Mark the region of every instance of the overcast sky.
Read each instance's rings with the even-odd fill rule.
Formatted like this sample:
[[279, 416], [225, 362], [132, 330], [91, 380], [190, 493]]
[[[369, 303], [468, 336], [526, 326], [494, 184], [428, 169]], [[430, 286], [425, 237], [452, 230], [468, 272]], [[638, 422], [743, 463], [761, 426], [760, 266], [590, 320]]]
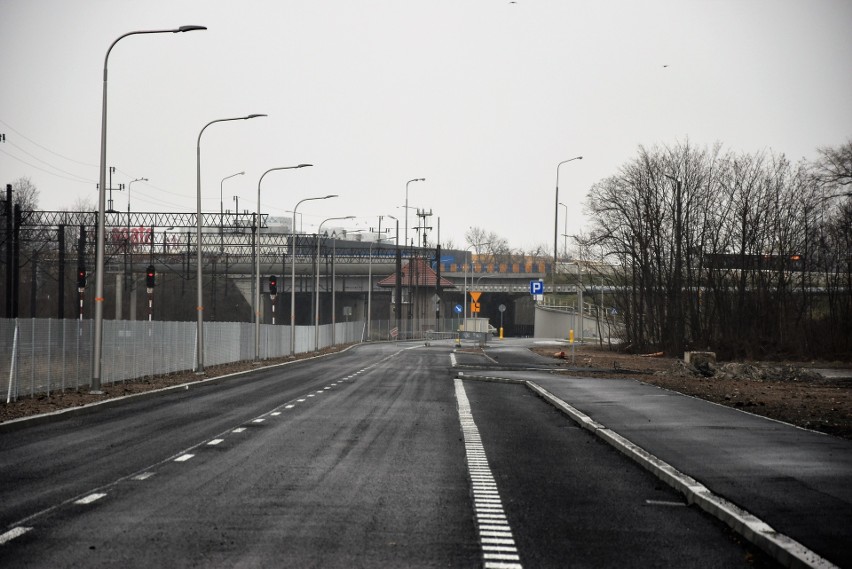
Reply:
[[[196, 211], [196, 146], [200, 130], [211, 120], [264, 112], [269, 117], [214, 124], [203, 133], [201, 148], [203, 210], [219, 211], [221, 186], [225, 208], [256, 209], [258, 179], [269, 168], [312, 162], [313, 168], [269, 173], [262, 182], [261, 211], [281, 216], [303, 198], [338, 193], [340, 198], [300, 205], [306, 232], [327, 217], [355, 215], [350, 229], [376, 227], [379, 215], [399, 216], [402, 234], [406, 180], [427, 178], [410, 186], [409, 206], [433, 211], [432, 226], [441, 225], [441, 240], [463, 248], [465, 229], [475, 225], [507, 238], [514, 249], [552, 243], [556, 165], [569, 157], [585, 157], [560, 167], [560, 200], [568, 204], [568, 234], [583, 230], [582, 203], [590, 187], [636, 155], [637, 146], [684, 142], [706, 147], [718, 141], [733, 151], [785, 153], [790, 159], [813, 158], [817, 147], [840, 145], [852, 136], [852, 2], [846, 0], [575, 1], [571, 0], [240, 0], [0, 0], [0, 134], [0, 182], [29, 177], [39, 189], [41, 210], [70, 208], [82, 198], [96, 204], [104, 58], [111, 41], [129, 31], [204, 24], [206, 32], [131, 36], [118, 42], [109, 59], [107, 166], [116, 166], [113, 186], [144, 176], [151, 182], [134, 182], [129, 198], [131, 211]], [[115, 209], [127, 210], [128, 192], [113, 194]]]

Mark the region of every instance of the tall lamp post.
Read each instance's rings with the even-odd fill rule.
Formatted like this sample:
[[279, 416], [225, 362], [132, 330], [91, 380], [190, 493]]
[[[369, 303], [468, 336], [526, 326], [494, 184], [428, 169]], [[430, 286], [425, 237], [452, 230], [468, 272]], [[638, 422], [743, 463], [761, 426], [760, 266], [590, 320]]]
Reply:
[[464, 296], [463, 321], [464, 331], [467, 332], [467, 305], [468, 307], [467, 300], [468, 293], [467, 288], [467, 283], [468, 265], [470, 264], [467, 260], [469, 252], [472, 247], [476, 247], [477, 248], [492, 244], [489, 242], [484, 243], [478, 243], [469, 245], [465, 250], [465, 264], [464, 287]]
[[224, 218], [223, 195], [223, 185], [224, 181], [233, 177], [246, 174], [242, 171], [225, 177], [220, 181], [220, 253], [224, 251]]
[[413, 182], [425, 181], [425, 178], [417, 178], [415, 179], [409, 180], [406, 184], [405, 214], [404, 233], [404, 237], [405, 241], [404, 243], [404, 247], [408, 247], [408, 202], [409, 184]]
[[394, 301], [393, 303], [396, 308], [396, 327], [398, 332], [401, 325], [401, 309], [402, 305], [401, 292], [402, 283], [401, 282], [401, 253], [399, 241], [399, 222], [398, 218], [392, 215], [386, 215], [395, 221], [395, 267], [396, 285], [393, 293]]
[[684, 332], [684, 328], [681, 307], [682, 279], [682, 266], [681, 253], [682, 211], [681, 197], [682, 193], [683, 181], [680, 177], [675, 177], [668, 174], [664, 174], [665, 177], [675, 182], [676, 191], [675, 200], [675, 267], [673, 299], [671, 304], [673, 315], [674, 324], [672, 328], [673, 348], [676, 354], [680, 355]]
[[563, 255], [567, 256], [567, 224], [568, 206], [562, 202], [557, 203], [564, 208], [564, 215], [563, 222], [564, 226], [563, 241]]
[[129, 214], [130, 212], [130, 191], [132, 184], [132, 183], [140, 181], [146, 181], [147, 183], [148, 179], [147, 178], [141, 177], [130, 181], [128, 184], [127, 189], [128, 194], [127, 195], [127, 210]]
[[98, 216], [98, 224], [96, 242], [96, 281], [94, 327], [92, 357], [93, 357], [92, 376], [90, 388], [93, 393], [101, 393], [103, 325], [104, 280], [105, 236], [106, 180], [107, 105], [108, 79], [108, 58], [113, 47], [122, 39], [131, 35], [166, 33], [176, 33], [208, 29], [204, 26], [192, 25], [188, 25], [173, 29], [132, 31], [124, 34], [113, 41], [106, 53], [104, 61], [102, 107], [102, 122], [101, 135]]
[[290, 354], [295, 356], [295, 274], [296, 252], [296, 218], [297, 210], [300, 204], [306, 201], [321, 200], [339, 197], [335, 194], [318, 197], [311, 197], [300, 200], [293, 209], [293, 222], [291, 234], [291, 242], [290, 246], [291, 252], [291, 278], [290, 311]]
[[281, 170], [296, 169], [313, 166], [310, 164], [297, 164], [299, 165], [272, 168], [263, 173], [258, 181], [257, 200], [257, 220], [256, 249], [254, 263], [254, 280], [255, 280], [253, 309], [255, 324], [255, 348], [254, 361], [257, 362], [259, 358], [260, 322], [260, 273], [259, 269], [260, 231], [261, 183], [264, 177], [271, 172]]
[[203, 223], [201, 207], [201, 154], [200, 147], [202, 135], [206, 128], [215, 123], [250, 119], [268, 116], [264, 114], [250, 114], [245, 116], [212, 120], [206, 124], [199, 133], [197, 141], [197, 222], [196, 226], [197, 268], [197, 339], [197, 360], [196, 373], [200, 374], [204, 372], [203, 314], [202, 257], [202, 227]]
[[328, 221], [354, 219], [356, 216], [346, 216], [342, 217], [333, 217], [325, 219], [321, 222], [317, 231], [317, 248], [316, 252], [317, 264], [315, 287], [316, 302], [315, 303], [315, 350], [319, 350], [319, 306], [320, 298], [319, 291], [320, 269], [319, 257], [320, 253], [320, 238], [322, 225]]
[[555, 278], [557, 270], [558, 242], [558, 216], [559, 194], [559, 167], [563, 164], [576, 160], [582, 160], [582, 155], [562, 161], [558, 163], [556, 170], [555, 212], [554, 231], [554, 262], [552, 271], [553, 279], [553, 292], [556, 293]]

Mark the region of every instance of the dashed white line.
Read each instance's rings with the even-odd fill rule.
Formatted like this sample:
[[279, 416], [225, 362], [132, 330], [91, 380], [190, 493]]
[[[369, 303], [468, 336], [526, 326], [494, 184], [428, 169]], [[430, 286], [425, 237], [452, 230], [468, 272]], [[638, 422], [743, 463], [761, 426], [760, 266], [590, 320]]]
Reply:
[[254, 423], [260, 423], [264, 422], [265, 419], [263, 418], [258, 418], [251, 421]]
[[139, 481], [143, 481], [154, 476], [154, 472], [147, 471], [149, 472], [144, 472], [137, 475], [132, 478], [134, 480]]
[[270, 413], [271, 416], [277, 416], [281, 415], [281, 412], [277, 411]]
[[192, 454], [187, 453], [180, 456], [175, 459], [174, 462], [185, 462], [189, 460], [195, 456]]
[[74, 504], [81, 505], [86, 505], [94, 502], [106, 496], [106, 493], [93, 493], [80, 499], [75, 501]]
[[0, 535], [0, 546], [14, 539], [23, 535], [34, 528], [28, 527], [19, 526], [12, 529]]
[[232, 433], [240, 433], [245, 431], [247, 429], [244, 427], [240, 427], [233, 429]]
[[486, 455], [478, 430], [472, 416], [470, 405], [461, 379], [454, 379], [455, 389], [458, 405], [459, 416], [464, 438], [468, 467], [474, 499], [475, 517], [480, 538], [484, 568], [489, 569], [523, 569], [508, 521], [504, 512], [495, 480], [488, 464]]
[[285, 406], [285, 409], [291, 409], [295, 407], [295, 405], [294, 404], [290, 404]]
[[222, 443], [223, 441], [224, 443], [224, 439], [213, 439], [206, 444], [209, 446], [214, 446]]

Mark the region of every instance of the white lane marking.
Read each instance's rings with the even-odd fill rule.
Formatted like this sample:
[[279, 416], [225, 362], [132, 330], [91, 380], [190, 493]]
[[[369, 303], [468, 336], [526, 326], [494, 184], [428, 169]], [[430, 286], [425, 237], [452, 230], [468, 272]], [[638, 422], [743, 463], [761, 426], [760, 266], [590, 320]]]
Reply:
[[239, 427], [232, 430], [233, 433], [240, 433], [245, 431], [247, 429], [243, 427]]
[[295, 405], [291, 404], [285, 406], [285, 409], [291, 409], [295, 407]]
[[209, 446], [214, 446], [224, 442], [224, 439], [213, 439], [206, 444]]
[[281, 415], [281, 413], [280, 411], [276, 411], [269, 414], [272, 416], [277, 416]]
[[251, 421], [254, 423], [260, 423], [264, 422], [265, 419], [263, 418], [258, 418]]
[[315, 394], [308, 394], [307, 397], [315, 397]]
[[195, 456], [192, 454], [187, 453], [175, 458], [174, 462], [185, 462], [189, 460]]
[[457, 367], [457, 362], [456, 357], [454, 353], [451, 353], [450, 356], [451, 363], [451, 367]]
[[0, 535], [0, 546], [14, 539], [23, 535], [34, 528], [30, 527], [24, 527], [20, 526], [12, 529]]
[[303, 398], [302, 399], [298, 399], [297, 402], [304, 402], [307, 400]]
[[[479, 534], [484, 565], [485, 569], [522, 569], [511, 529], [505, 515], [494, 478], [487, 461], [487, 457], [478, 430], [472, 416], [471, 408], [462, 381], [456, 377], [454, 381], [460, 422], [462, 428], [465, 445], [466, 457], [474, 499], [475, 517]], [[499, 549], [492, 548], [499, 545]]]
[[645, 502], [648, 505], [664, 506], [675, 507], [686, 507], [687, 504], [684, 502], [672, 501], [660, 500], [646, 499]]
[[132, 478], [134, 480], [138, 481], [142, 481], [152, 477], [156, 473], [152, 472], [148, 471], [149, 472], [144, 472], [137, 475]]
[[86, 505], [94, 502], [106, 496], [106, 493], [93, 493], [80, 499], [73, 502], [78, 505]]

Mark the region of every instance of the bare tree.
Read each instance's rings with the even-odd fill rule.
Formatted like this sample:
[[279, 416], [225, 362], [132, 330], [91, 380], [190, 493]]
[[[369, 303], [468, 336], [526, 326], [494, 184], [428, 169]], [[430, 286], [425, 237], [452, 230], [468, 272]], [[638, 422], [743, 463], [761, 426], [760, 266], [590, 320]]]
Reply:
[[38, 207], [39, 192], [36, 186], [32, 182], [29, 177], [21, 177], [13, 181], [12, 185], [13, 193], [13, 203], [20, 205], [21, 210], [26, 211], [35, 211]]
[[831, 186], [844, 186], [852, 184], [852, 138], [844, 144], [838, 147], [822, 147], [818, 149], [818, 153], [819, 157], [814, 164], [814, 176], [821, 184]]

